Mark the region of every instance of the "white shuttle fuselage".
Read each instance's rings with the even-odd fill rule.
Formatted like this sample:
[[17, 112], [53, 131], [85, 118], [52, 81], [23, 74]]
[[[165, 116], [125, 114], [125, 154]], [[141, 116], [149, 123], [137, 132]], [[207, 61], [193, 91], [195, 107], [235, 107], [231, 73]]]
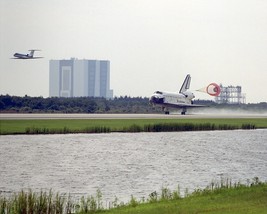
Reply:
[[162, 108], [165, 113], [165, 114], [169, 114], [169, 109], [172, 108], [178, 108], [182, 109], [182, 110], [181, 114], [185, 114], [187, 110], [187, 108], [200, 107], [205, 107], [202, 105], [197, 105], [193, 104], [193, 100], [195, 97], [193, 93], [189, 91], [186, 90], [189, 89], [190, 85], [191, 78], [190, 75], [187, 75], [179, 92], [179, 93], [170, 92], [162, 91], [157, 91], [153, 93], [149, 100], [150, 104], [155, 105], [153, 106], [158, 106], [162, 107]]

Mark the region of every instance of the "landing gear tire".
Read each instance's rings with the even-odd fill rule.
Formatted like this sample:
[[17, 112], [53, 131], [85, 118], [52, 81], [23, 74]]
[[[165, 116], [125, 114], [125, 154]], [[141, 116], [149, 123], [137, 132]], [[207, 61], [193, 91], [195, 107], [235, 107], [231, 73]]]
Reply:
[[184, 108], [183, 107], [181, 114], [181, 115], [185, 115], [186, 114], [186, 110], [188, 109]]
[[165, 114], [168, 115], [169, 115], [169, 111], [165, 111]]

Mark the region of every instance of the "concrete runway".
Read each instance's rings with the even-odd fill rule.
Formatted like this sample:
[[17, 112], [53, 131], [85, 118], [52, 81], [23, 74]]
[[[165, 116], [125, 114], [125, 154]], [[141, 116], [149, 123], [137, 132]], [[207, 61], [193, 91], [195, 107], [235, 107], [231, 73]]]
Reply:
[[206, 118], [266, 118], [267, 120], [267, 114], [248, 114], [244, 113], [240, 114], [234, 113], [196, 113], [194, 114], [189, 114], [185, 115], [177, 114], [171, 114], [167, 115], [163, 114], [0, 114], [0, 120], [21, 120], [26, 119], [24, 120], [31, 119], [170, 119], [179, 119], [177, 118], [183, 119]]

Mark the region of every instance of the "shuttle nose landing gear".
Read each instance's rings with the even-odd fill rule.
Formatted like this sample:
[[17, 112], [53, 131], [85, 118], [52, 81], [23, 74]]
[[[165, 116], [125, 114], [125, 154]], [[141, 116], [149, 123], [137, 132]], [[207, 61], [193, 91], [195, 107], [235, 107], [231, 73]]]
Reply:
[[181, 114], [181, 115], [185, 115], [187, 111], [187, 109], [185, 108], [183, 108]]

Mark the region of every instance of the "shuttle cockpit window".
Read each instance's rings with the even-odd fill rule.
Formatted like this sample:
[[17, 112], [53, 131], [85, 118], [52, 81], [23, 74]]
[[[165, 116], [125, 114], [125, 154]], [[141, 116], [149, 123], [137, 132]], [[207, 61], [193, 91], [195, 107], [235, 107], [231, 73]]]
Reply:
[[153, 93], [156, 94], [162, 94], [160, 95], [164, 94], [160, 91], [156, 91], [156, 92]]

